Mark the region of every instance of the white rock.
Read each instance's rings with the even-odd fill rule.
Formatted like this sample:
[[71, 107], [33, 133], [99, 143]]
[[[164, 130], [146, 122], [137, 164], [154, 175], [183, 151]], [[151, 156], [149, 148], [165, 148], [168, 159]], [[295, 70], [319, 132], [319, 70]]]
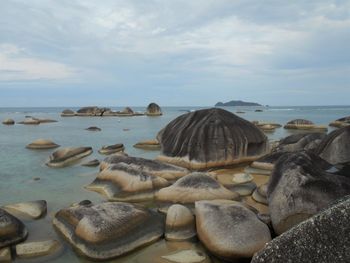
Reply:
[[202, 262], [206, 259], [206, 255], [202, 252], [197, 251], [193, 250], [182, 250], [182, 251], [174, 253], [169, 255], [163, 256], [161, 257], [169, 261], [179, 263], [193, 263]]
[[254, 178], [250, 174], [246, 173], [237, 173], [233, 175], [232, 181], [236, 184], [241, 184], [251, 182]]
[[59, 242], [55, 240], [49, 240], [45, 241], [31, 242], [19, 244], [16, 247], [16, 253], [19, 258], [24, 258], [37, 257], [49, 255], [55, 253], [61, 246]]

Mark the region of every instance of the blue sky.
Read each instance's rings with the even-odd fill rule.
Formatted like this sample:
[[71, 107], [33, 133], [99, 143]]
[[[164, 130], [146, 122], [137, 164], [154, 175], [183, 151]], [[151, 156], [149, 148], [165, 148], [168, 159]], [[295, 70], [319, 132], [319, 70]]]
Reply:
[[208, 106], [220, 101], [236, 99], [251, 101], [272, 105], [349, 105], [350, 89], [350, 1], [319, 1], [201, 0], [148, 1], [136, 0], [103, 0], [1, 0], [0, 13], [0, 106], [82, 106], [87, 105], [130, 106], [144, 106], [153, 101], [163, 105], [189, 105]]

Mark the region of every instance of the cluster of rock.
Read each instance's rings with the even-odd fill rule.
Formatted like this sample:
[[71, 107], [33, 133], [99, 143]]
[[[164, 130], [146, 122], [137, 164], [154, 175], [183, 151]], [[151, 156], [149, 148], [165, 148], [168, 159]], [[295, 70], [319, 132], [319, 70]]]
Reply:
[[336, 120], [330, 123], [329, 126], [333, 127], [340, 128], [347, 126], [349, 126], [350, 124], [350, 116], [346, 116], [348, 117], [344, 117]]
[[283, 126], [277, 123], [269, 122], [252, 121], [252, 123], [258, 127], [265, 132], [274, 132], [276, 128], [279, 128]]
[[124, 108], [122, 111], [114, 111], [109, 108], [100, 107], [94, 106], [85, 107], [81, 108], [75, 112], [74, 111], [70, 109], [66, 109], [62, 111], [61, 116], [62, 117], [70, 117], [79, 116], [83, 117], [89, 116], [87, 117], [100, 116], [116, 116], [121, 117], [140, 116], [144, 115], [151, 116], [158, 116], [162, 115], [162, 113], [161, 109], [158, 104], [154, 103], [150, 103], [147, 108], [145, 113], [140, 112], [136, 112], [134, 111], [129, 107]]
[[[33, 125], [38, 125], [42, 123], [50, 123], [57, 122], [57, 121], [52, 119], [46, 118], [37, 118], [30, 116], [26, 116], [24, 120], [19, 122], [18, 123], [18, 124]], [[16, 122], [12, 119], [9, 118], [2, 121], [2, 124], [7, 125], [14, 125], [15, 123]]]
[[303, 119], [296, 119], [289, 121], [284, 127], [285, 129], [289, 129], [308, 130], [318, 130], [327, 131], [327, 127], [325, 126], [315, 125], [312, 121]]

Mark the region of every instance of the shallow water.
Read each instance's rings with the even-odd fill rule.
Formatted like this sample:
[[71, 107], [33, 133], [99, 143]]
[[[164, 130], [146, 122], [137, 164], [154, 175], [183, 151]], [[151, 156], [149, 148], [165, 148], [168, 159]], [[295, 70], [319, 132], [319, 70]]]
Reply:
[[[50, 118], [58, 120], [58, 122], [31, 126], [17, 124], [13, 126], [0, 125], [0, 196], [1, 206], [10, 203], [41, 199], [48, 200], [48, 215], [44, 218], [37, 221], [25, 220], [30, 233], [29, 240], [36, 240], [52, 238], [59, 238], [50, 224], [54, 213], [72, 203], [87, 199], [97, 203], [103, 199], [99, 194], [85, 190], [84, 186], [93, 181], [98, 168], [83, 167], [78, 164], [70, 167], [56, 169], [47, 167], [45, 163], [49, 155], [55, 150], [45, 150], [37, 151], [25, 149], [25, 145], [39, 138], [51, 139], [62, 146], [92, 146], [95, 152], [83, 160], [100, 159], [105, 158], [96, 151], [103, 146], [119, 143], [124, 143], [127, 153], [134, 156], [153, 158], [158, 155], [159, 151], [147, 151], [131, 147], [138, 141], [155, 138], [158, 131], [173, 119], [189, 110], [199, 109], [196, 107], [163, 107], [164, 115], [160, 117], [148, 117], [144, 116], [130, 117], [71, 117], [61, 118], [60, 113], [64, 108], [0, 108], [0, 119], [13, 118], [16, 122], [23, 120], [26, 115], [42, 118]], [[238, 115], [248, 120], [270, 121], [284, 124], [291, 119], [300, 118], [308, 119], [317, 124], [327, 125], [330, 121], [350, 115], [350, 107], [329, 107], [270, 107], [261, 112], [255, 112], [256, 107], [227, 107], [226, 109], [234, 112], [238, 110], [246, 112]], [[168, 242], [162, 241], [134, 253], [110, 262], [158, 262], [160, 256], [174, 250], [169, 248], [176, 246]], [[79, 257], [66, 246], [64, 250], [58, 257], [48, 259], [36, 260], [31, 262], [89, 262]], [[281, 128], [272, 133], [267, 134], [271, 140], [277, 140], [292, 133]], [[83, 130], [90, 126], [97, 126], [101, 128], [102, 132], [94, 132]], [[143, 111], [146, 109], [134, 107], [135, 111]], [[39, 181], [34, 181], [33, 177], [40, 177]], [[117, 111], [121, 108], [113, 108]], [[122, 129], [129, 129], [127, 132]]]

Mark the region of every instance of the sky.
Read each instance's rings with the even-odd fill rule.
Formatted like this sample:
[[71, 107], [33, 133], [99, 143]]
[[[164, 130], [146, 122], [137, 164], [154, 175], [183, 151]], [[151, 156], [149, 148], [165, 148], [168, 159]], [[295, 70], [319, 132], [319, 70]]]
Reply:
[[297, 0], [293, 1], [255, 0], [124, 0], [1, 0], [0, 7], [0, 107], [21, 106], [145, 106], [150, 102], [156, 102], [162, 106], [210, 106], [219, 101], [240, 100], [257, 102], [266, 105], [349, 105], [350, 93], [350, 1]]

